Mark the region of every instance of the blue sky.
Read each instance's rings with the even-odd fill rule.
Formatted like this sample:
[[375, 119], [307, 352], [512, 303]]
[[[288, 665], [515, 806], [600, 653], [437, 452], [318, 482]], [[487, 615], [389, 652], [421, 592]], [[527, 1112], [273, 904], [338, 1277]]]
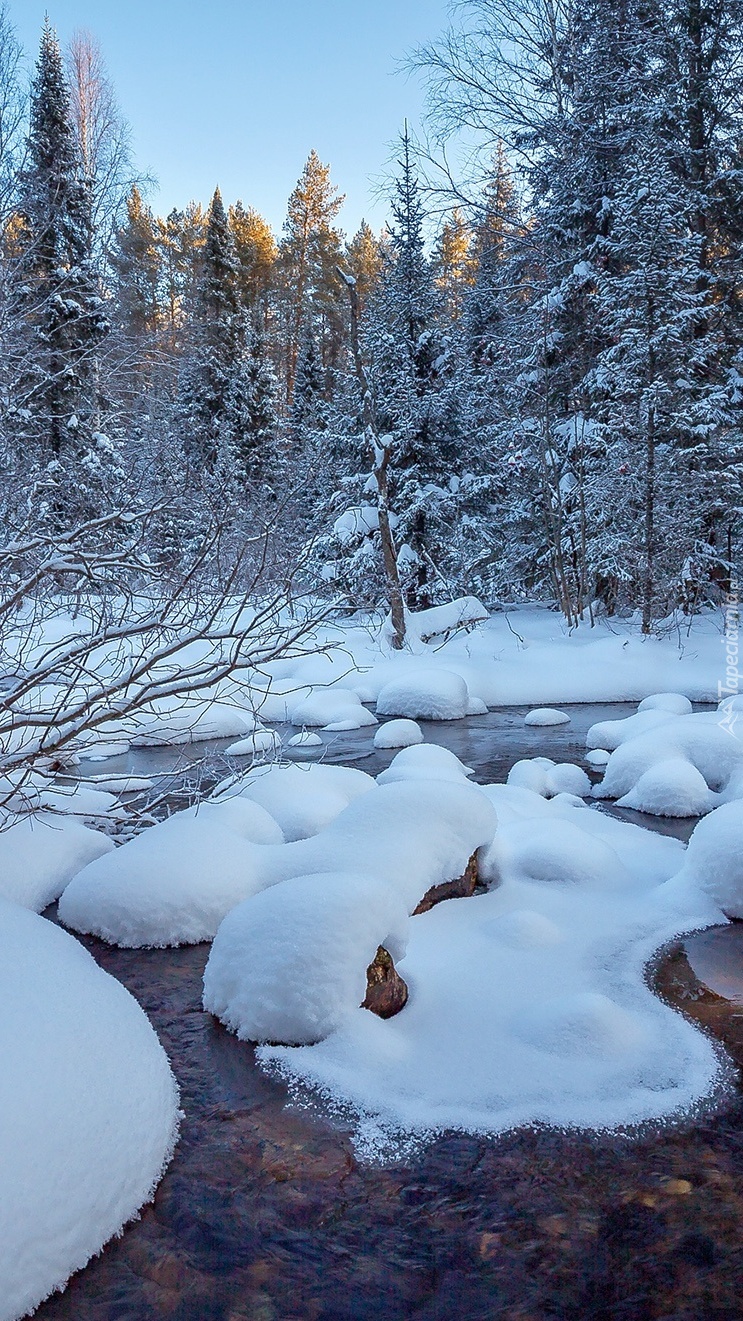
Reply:
[[179, 0], [35, 0], [10, 0], [10, 11], [22, 43], [34, 58], [46, 7], [63, 43], [79, 28], [90, 30], [100, 40], [123, 112], [132, 126], [138, 165], [159, 179], [150, 201], [162, 213], [193, 198], [206, 202], [218, 183], [227, 202], [240, 198], [260, 211], [277, 231], [283, 220], [286, 202], [312, 146], [332, 167], [333, 180], [348, 197], [340, 222], [352, 234], [363, 216], [379, 228], [387, 210], [374, 193], [389, 156], [390, 147], [406, 116], [414, 126], [421, 119], [423, 85], [395, 70], [413, 45], [436, 37], [446, 26], [447, 0], [258, 0], [209, 0], [192, 6]]

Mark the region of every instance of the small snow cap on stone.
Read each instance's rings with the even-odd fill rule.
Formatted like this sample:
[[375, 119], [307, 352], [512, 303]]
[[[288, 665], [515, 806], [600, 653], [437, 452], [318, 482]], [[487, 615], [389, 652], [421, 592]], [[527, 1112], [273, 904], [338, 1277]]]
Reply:
[[524, 718], [524, 723], [528, 726], [549, 726], [565, 724], [570, 722], [570, 716], [566, 713], [554, 708], [545, 707], [543, 708], [537, 708], [529, 712]]

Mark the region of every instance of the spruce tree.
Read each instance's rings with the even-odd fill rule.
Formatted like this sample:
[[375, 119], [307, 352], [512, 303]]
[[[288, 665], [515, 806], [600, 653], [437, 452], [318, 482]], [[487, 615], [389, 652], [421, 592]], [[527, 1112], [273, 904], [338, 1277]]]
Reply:
[[27, 163], [21, 178], [22, 254], [17, 295], [27, 331], [27, 369], [22, 399], [26, 438], [37, 446], [40, 456], [62, 457], [70, 450], [82, 454], [97, 423], [99, 402], [98, 349], [108, 329], [105, 307], [98, 288], [92, 261], [92, 234], [89, 192], [77, 154], [59, 44], [47, 21], [44, 28], [36, 74], [32, 88]]
[[196, 467], [214, 468], [220, 448], [234, 443], [235, 420], [234, 416], [235, 378], [241, 369], [245, 342], [244, 323], [238, 296], [238, 264], [231, 232], [219, 189], [216, 189], [210, 206], [198, 278], [193, 297], [188, 335], [189, 342], [179, 384], [178, 417], [182, 428], [185, 451]]

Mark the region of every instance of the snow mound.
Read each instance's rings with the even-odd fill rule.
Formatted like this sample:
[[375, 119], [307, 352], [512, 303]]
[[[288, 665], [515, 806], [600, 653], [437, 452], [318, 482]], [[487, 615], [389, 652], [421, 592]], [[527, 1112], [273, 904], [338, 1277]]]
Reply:
[[228, 755], [237, 756], [248, 756], [255, 757], [267, 753], [274, 753], [280, 746], [280, 739], [276, 732], [272, 730], [261, 728], [230, 745], [225, 750]]
[[743, 814], [739, 803], [735, 802], [718, 807], [697, 824], [690, 838], [681, 877], [696, 884], [712, 897], [728, 917], [743, 920]]
[[[406, 613], [406, 630], [408, 637], [426, 643], [455, 633], [462, 629], [467, 629], [488, 619], [488, 611], [475, 596], [467, 596], [422, 611]], [[391, 618], [385, 622], [385, 632], [389, 634], [391, 630]]]
[[602, 768], [608, 763], [611, 753], [604, 749], [594, 749], [586, 754], [585, 760], [592, 766], [598, 768]]
[[565, 793], [583, 797], [591, 793], [591, 782], [585, 771], [580, 767], [572, 763], [558, 763], [547, 771], [547, 782], [548, 796], [554, 796], [558, 794]]
[[224, 791], [218, 800], [205, 800], [170, 817], [169, 824], [189, 819], [206, 822], [213, 825], [222, 825], [243, 839], [258, 844], [277, 845], [285, 842], [283, 832], [277, 822], [260, 804], [235, 792], [232, 796]]
[[343, 725], [346, 730], [376, 725], [376, 717], [364, 707], [356, 694], [346, 689], [334, 688], [325, 690], [319, 688], [290, 708], [290, 720], [294, 725], [323, 727]]
[[470, 768], [465, 767], [455, 754], [443, 747], [435, 744], [408, 746], [399, 751], [388, 767], [377, 776], [377, 784], [381, 785], [410, 780], [464, 781], [474, 773]]
[[551, 759], [539, 757], [519, 760], [511, 768], [507, 777], [507, 785], [527, 790], [542, 797], [547, 797], [549, 792], [549, 783], [548, 774], [553, 769], [555, 764]]
[[178, 1117], [178, 1092], [165, 1054], [139, 1005], [120, 983], [100, 969], [90, 955], [65, 931], [17, 906], [0, 900], [0, 1059], [0, 1237], [0, 1321], [11, 1321], [27, 1314], [102, 1248], [151, 1197], [176, 1142]]
[[602, 993], [584, 992], [556, 998], [516, 1017], [515, 1030], [522, 1039], [548, 1054], [573, 1056], [579, 1058], [599, 1056], [611, 1059], [644, 1044], [646, 1039], [645, 1025], [641, 1017], [628, 1011]]
[[[602, 783], [593, 787], [594, 797], [622, 799], [623, 805], [642, 806], [642, 810], [666, 815], [685, 816], [707, 811], [723, 802], [743, 797], [743, 744], [725, 724], [723, 712], [670, 716], [654, 729], [636, 734], [619, 745], [609, 758]], [[660, 713], [650, 711], [641, 714], [648, 716]]]
[[618, 805], [658, 816], [682, 818], [702, 815], [714, 808], [716, 799], [703, 777], [693, 764], [684, 757], [676, 756], [661, 760], [641, 774], [631, 791], [618, 800]]
[[586, 738], [587, 749], [599, 748], [614, 751], [622, 744], [642, 733], [652, 730], [670, 721], [674, 713], [667, 710], [653, 708], [639, 711], [631, 716], [616, 720], [600, 721], [589, 728]]
[[570, 722], [570, 716], [563, 712], [554, 708], [545, 707], [532, 710], [524, 717], [524, 724], [528, 726], [549, 726], [565, 724]]
[[216, 788], [215, 799], [224, 791], [231, 795], [235, 792], [261, 805], [279, 824], [287, 841], [296, 841], [316, 834], [336, 818], [354, 798], [374, 788], [374, 779], [362, 771], [351, 768], [314, 763], [306, 765], [270, 766], [254, 768], [236, 785], [230, 784], [227, 790]]
[[590, 835], [573, 823], [552, 817], [543, 819], [514, 822], [499, 829], [489, 849], [480, 858], [480, 879], [487, 883], [528, 882], [619, 888], [628, 884], [629, 876], [615, 850], [607, 843]]
[[333, 873], [292, 878], [242, 903], [230, 913], [218, 930], [204, 975], [204, 1007], [244, 1040], [303, 1044], [317, 1042], [342, 1025], [345, 1018], [359, 1007], [366, 993], [366, 970], [382, 944], [396, 960], [404, 955], [408, 926], [407, 912], [399, 897], [384, 883], [358, 875]]
[[558, 944], [565, 938], [557, 924], [531, 909], [519, 909], [501, 914], [482, 927], [485, 935], [512, 949], [529, 949], [546, 948]]
[[572, 763], [555, 763], [549, 758], [538, 757], [519, 761], [513, 764], [506, 781], [509, 786], [522, 788], [549, 799], [563, 793], [583, 797], [591, 792], [591, 782], [583, 769]]
[[46, 812], [22, 818], [0, 830], [0, 896], [38, 912], [58, 897], [72, 878], [89, 863], [113, 850], [114, 846], [111, 840], [101, 833], [90, 829], [74, 819], [52, 816]]
[[182, 813], [144, 831], [140, 835], [85, 867], [67, 886], [59, 902], [59, 916], [66, 926], [85, 934], [93, 934], [119, 947], [163, 947], [211, 940], [225, 914], [258, 887], [247, 839], [204, 807], [194, 817]]
[[692, 703], [687, 697], [679, 693], [663, 693], [653, 694], [643, 699], [638, 706], [638, 711], [655, 710], [663, 711], [678, 715], [692, 713]]
[[291, 737], [288, 741], [288, 747], [310, 747], [323, 746], [323, 741], [319, 735], [308, 730], [304, 730], [299, 733]]
[[405, 748], [424, 742], [424, 735], [417, 723], [413, 720], [405, 719], [394, 719], [386, 722], [374, 733], [374, 748], [381, 749]]
[[256, 721], [253, 713], [219, 701], [182, 696], [157, 699], [128, 720], [127, 735], [135, 747], [167, 745], [246, 735], [254, 730]]
[[467, 715], [470, 699], [467, 684], [460, 675], [444, 668], [425, 667], [412, 667], [403, 674], [384, 685], [379, 694], [376, 706], [377, 715], [396, 716], [412, 719], [449, 720], [461, 719]]

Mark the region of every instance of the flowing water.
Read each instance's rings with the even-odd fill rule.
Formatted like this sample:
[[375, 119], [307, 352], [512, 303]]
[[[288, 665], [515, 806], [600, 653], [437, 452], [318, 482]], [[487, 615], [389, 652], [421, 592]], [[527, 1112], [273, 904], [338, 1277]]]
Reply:
[[[39, 1321], [379, 1321], [492, 1321], [566, 1321], [571, 1318], [683, 1321], [725, 1321], [743, 1316], [743, 1096], [732, 1096], [723, 1110], [633, 1137], [535, 1130], [491, 1140], [454, 1133], [440, 1137], [414, 1159], [384, 1168], [358, 1163], [347, 1130], [323, 1114], [288, 1107], [285, 1087], [257, 1069], [251, 1048], [232, 1037], [200, 1008], [201, 977], [209, 947], [156, 951], [119, 950], [85, 939], [98, 962], [127, 986], [147, 1011], [174, 1065], [185, 1111], [181, 1141], [151, 1207], [58, 1295], [37, 1310]], [[688, 938], [667, 951], [653, 975], [658, 992], [720, 1039], [743, 1066], [743, 926], [735, 925]], [[459, 722], [426, 725], [427, 737], [454, 750], [482, 782], [503, 780], [515, 759], [539, 754], [582, 763], [586, 728], [596, 720], [631, 714], [634, 706], [570, 706], [571, 725], [530, 730], [514, 708]], [[324, 737], [323, 758], [378, 773], [394, 754], [373, 752], [369, 730]], [[183, 753], [146, 749], [81, 771], [179, 774]], [[663, 822], [626, 812], [627, 817], [686, 838], [694, 822]], [[219, 745], [211, 745], [209, 777], [229, 769]]]

